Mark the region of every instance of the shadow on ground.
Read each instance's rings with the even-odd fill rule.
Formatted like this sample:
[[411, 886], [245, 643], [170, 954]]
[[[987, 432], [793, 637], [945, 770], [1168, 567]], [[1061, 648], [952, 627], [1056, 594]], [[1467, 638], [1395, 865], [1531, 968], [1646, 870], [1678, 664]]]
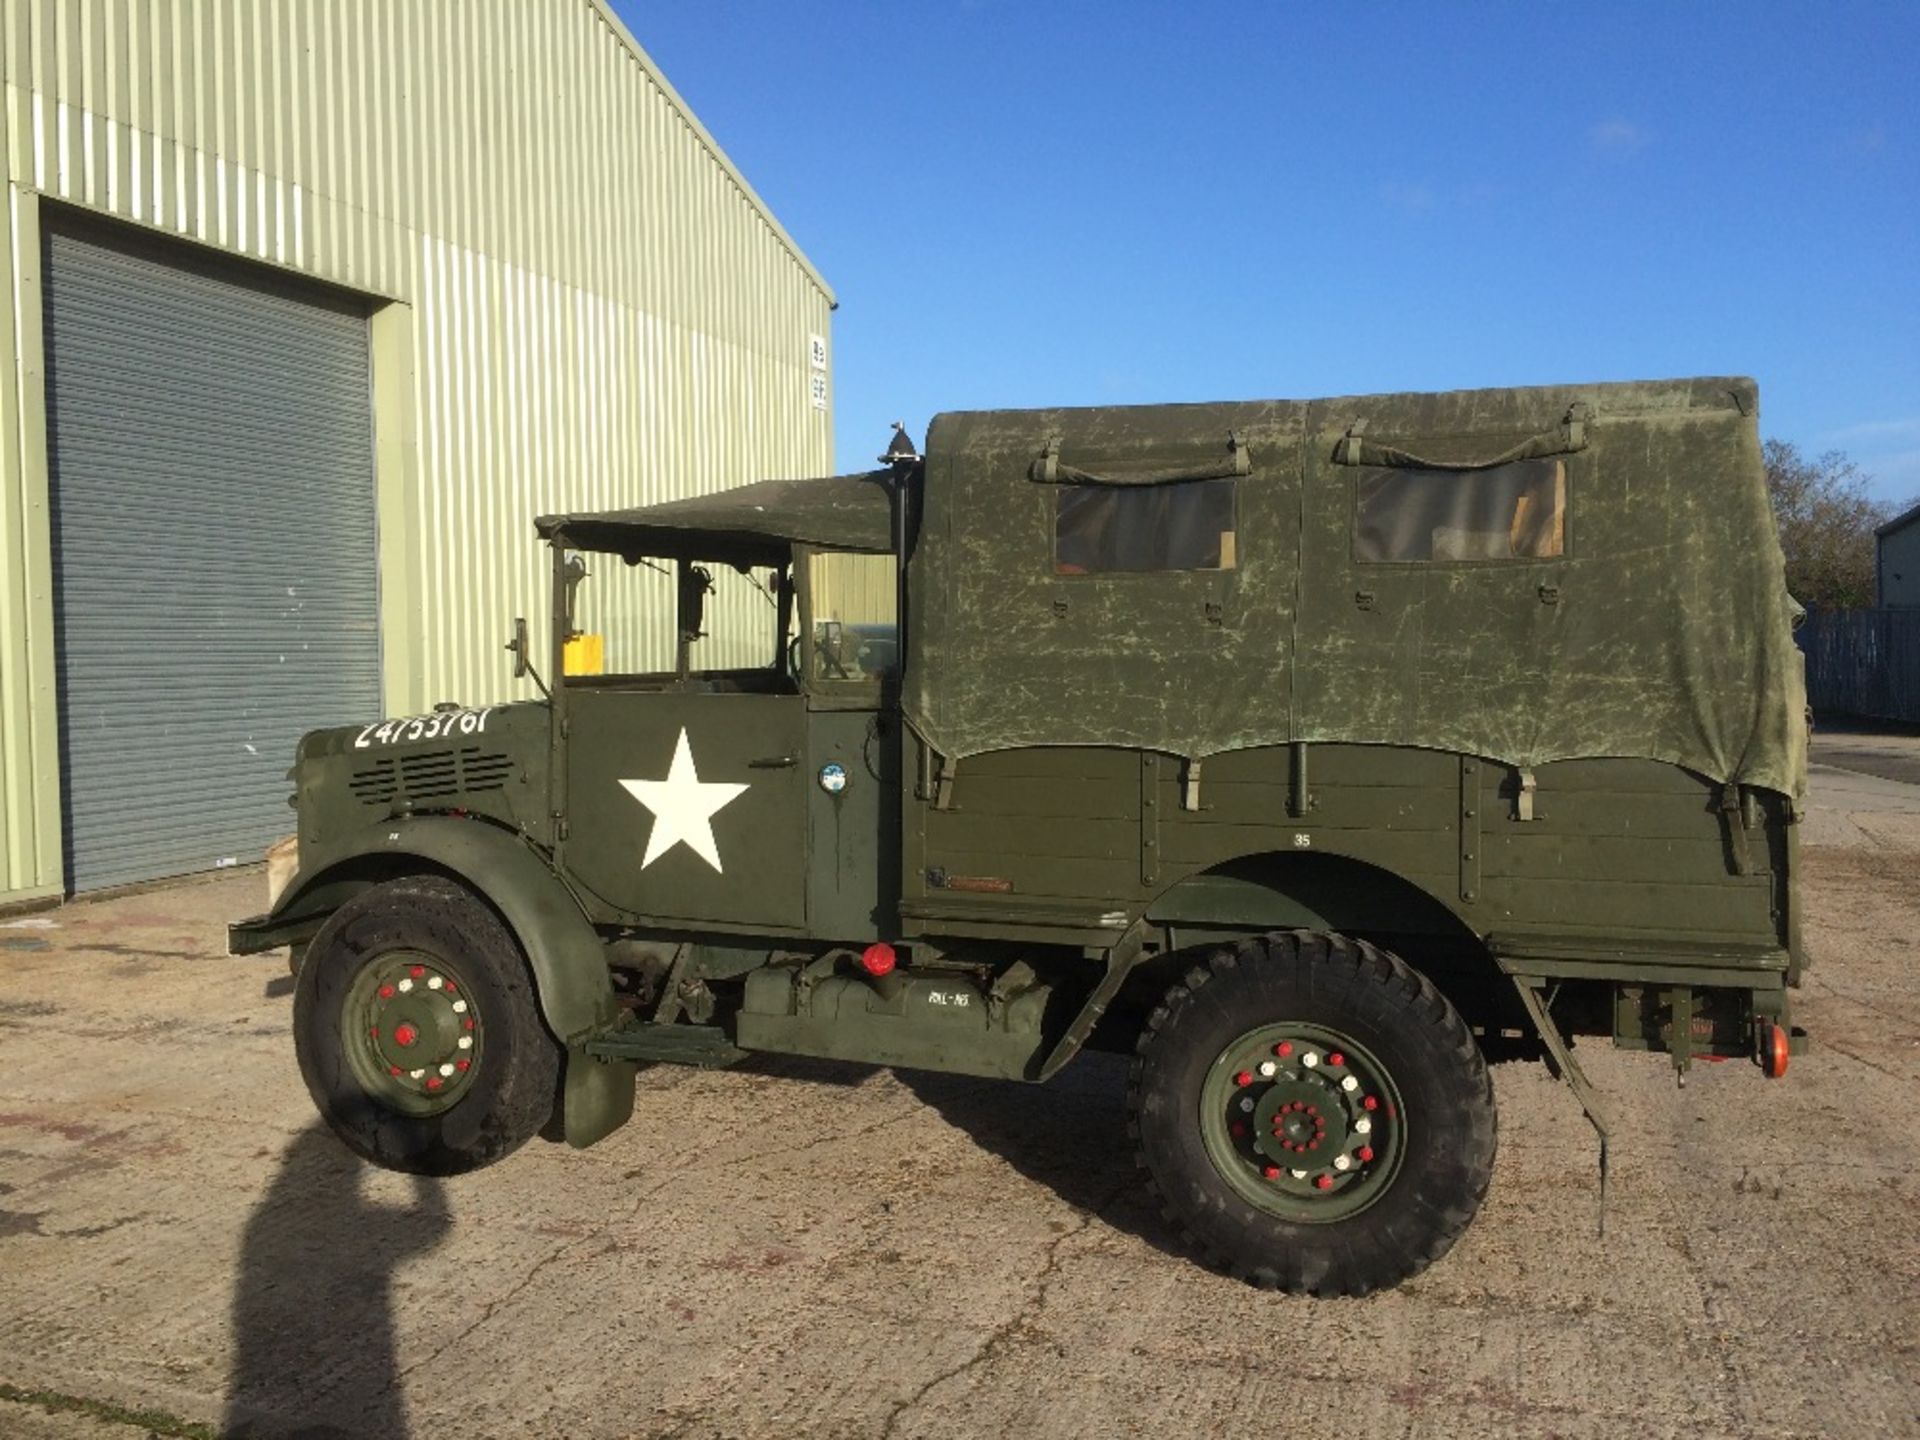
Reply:
[[[1084, 1054], [1044, 1086], [898, 1068], [891, 1073], [910, 1093], [987, 1152], [1078, 1209], [1169, 1254], [1189, 1259], [1169, 1224], [1163, 1220], [1135, 1163], [1125, 1115], [1126, 1058], [1097, 1052]], [[886, 1066], [776, 1055], [755, 1055], [730, 1070], [813, 1084], [854, 1086]]]
[[1050, 1082], [1041, 1086], [908, 1071], [897, 1072], [897, 1078], [942, 1118], [1028, 1179], [1052, 1191], [1069, 1204], [1167, 1254], [1191, 1260], [1170, 1224], [1163, 1218], [1136, 1163], [1126, 1118], [1126, 1060], [1118, 1055], [1084, 1054]]
[[438, 1247], [448, 1226], [442, 1183], [423, 1177], [405, 1177], [412, 1193], [405, 1204], [384, 1204], [366, 1194], [372, 1173], [317, 1121], [293, 1139], [270, 1186], [247, 1221], [233, 1306], [234, 1358], [222, 1436], [260, 1440], [338, 1440], [350, 1437], [406, 1437], [407, 1429], [395, 1347], [392, 1288], [399, 1268]]

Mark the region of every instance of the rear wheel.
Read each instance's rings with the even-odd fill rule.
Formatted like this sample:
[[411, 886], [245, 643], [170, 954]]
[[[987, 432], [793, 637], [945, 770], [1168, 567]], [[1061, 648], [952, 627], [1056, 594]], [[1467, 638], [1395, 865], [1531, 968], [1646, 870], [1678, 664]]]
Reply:
[[1133, 1066], [1130, 1099], [1138, 1156], [1169, 1217], [1207, 1261], [1259, 1286], [1320, 1294], [1362, 1294], [1401, 1282], [1445, 1254], [1470, 1222], [1485, 1195], [1497, 1142], [1492, 1088], [1480, 1050], [1458, 1014], [1428, 981], [1395, 957], [1362, 942], [1308, 931], [1262, 936], [1216, 953], [1172, 987], [1143, 1030]]
[[441, 877], [414, 877], [374, 886], [340, 908], [314, 938], [299, 968], [294, 1007], [295, 1048], [304, 1079], [327, 1123], [356, 1154], [384, 1167], [421, 1174], [449, 1175], [479, 1168], [513, 1151], [537, 1133], [553, 1112], [561, 1071], [561, 1052], [538, 1014], [530, 972], [517, 942], [494, 911], [465, 888]]

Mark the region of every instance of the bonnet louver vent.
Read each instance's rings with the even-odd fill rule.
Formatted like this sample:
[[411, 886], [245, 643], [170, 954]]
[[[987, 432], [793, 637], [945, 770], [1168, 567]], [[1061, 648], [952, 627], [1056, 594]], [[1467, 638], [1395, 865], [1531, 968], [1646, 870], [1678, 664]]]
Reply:
[[349, 779], [349, 788], [354, 795], [370, 806], [388, 806], [403, 798], [409, 805], [466, 794], [503, 789], [514, 768], [509, 756], [469, 747], [458, 750], [427, 751], [377, 759], [357, 770]]
[[384, 805], [391, 801], [397, 791], [398, 785], [395, 763], [391, 758], [383, 758], [355, 772], [350, 779], [349, 787], [353, 794], [369, 805]]

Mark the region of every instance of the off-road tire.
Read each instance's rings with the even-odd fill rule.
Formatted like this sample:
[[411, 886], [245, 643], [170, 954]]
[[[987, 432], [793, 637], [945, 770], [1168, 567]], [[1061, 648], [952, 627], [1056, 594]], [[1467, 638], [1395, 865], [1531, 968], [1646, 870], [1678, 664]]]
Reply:
[[[532, 976], [521, 948], [500, 917], [472, 892], [445, 877], [421, 876], [390, 881], [365, 890], [336, 911], [315, 936], [300, 965], [294, 999], [294, 1038], [301, 1073], [326, 1123], [353, 1152], [382, 1167], [422, 1175], [447, 1176], [474, 1170], [503, 1158], [538, 1133], [555, 1111], [564, 1055], [538, 1012]], [[443, 966], [485, 1022], [485, 1044], [470, 1082], [450, 1109], [431, 1115], [406, 1114], [386, 1103], [356, 1075], [343, 1043], [343, 1009], [361, 971], [394, 952], [414, 952]]]
[[[1215, 951], [1171, 987], [1142, 1030], [1130, 1071], [1129, 1112], [1137, 1159], [1166, 1216], [1204, 1261], [1261, 1288], [1328, 1296], [1364, 1294], [1403, 1282], [1446, 1254], [1474, 1217], [1487, 1191], [1497, 1142], [1495, 1101], [1483, 1056], [1462, 1018], [1430, 982], [1394, 955], [1351, 938], [1308, 931], [1275, 932]], [[1244, 1036], [1266, 1025], [1325, 1027], [1365, 1047], [1404, 1097], [1404, 1130], [1391, 1180], [1362, 1210], [1332, 1219], [1299, 1224], [1254, 1204], [1224, 1176], [1202, 1136], [1202, 1091], [1219, 1058]]]

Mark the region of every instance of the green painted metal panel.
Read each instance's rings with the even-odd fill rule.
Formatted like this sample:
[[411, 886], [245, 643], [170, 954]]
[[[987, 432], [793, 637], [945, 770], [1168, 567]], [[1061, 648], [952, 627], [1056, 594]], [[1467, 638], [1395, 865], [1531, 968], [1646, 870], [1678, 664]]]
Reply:
[[805, 713], [803, 697], [570, 688], [566, 697], [568, 729], [564, 872], [616, 912], [668, 924], [722, 923], [795, 928], [805, 923]]

